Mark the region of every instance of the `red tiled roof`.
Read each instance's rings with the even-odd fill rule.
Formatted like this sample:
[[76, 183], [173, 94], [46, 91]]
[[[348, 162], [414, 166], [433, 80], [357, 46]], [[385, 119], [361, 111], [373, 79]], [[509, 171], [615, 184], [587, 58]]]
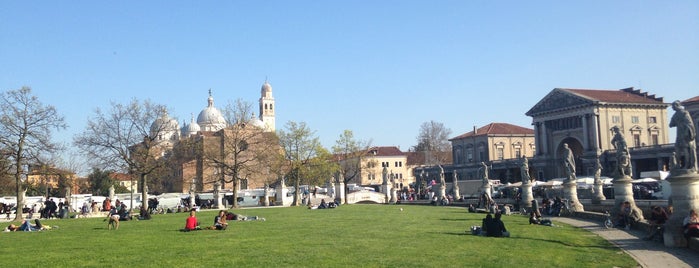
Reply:
[[480, 128], [475, 131], [468, 132], [448, 140], [453, 140], [460, 139], [468, 137], [490, 135], [534, 135], [534, 130], [506, 123], [491, 123]]
[[699, 102], [699, 96], [695, 96], [695, 97], [682, 101], [683, 106], [684, 105], [690, 103]]
[[561, 90], [567, 91], [573, 94], [579, 95], [585, 98], [601, 102], [612, 103], [628, 103], [651, 104], [663, 103], [663, 97], [655, 97], [655, 95], [648, 95], [648, 93], [636, 90], [632, 87], [619, 90], [603, 90], [581, 89], [571, 89], [561, 88]]
[[395, 146], [375, 146], [377, 147], [372, 147], [368, 149], [367, 153], [368, 155], [383, 156], [401, 156], [405, 154], [397, 147]]
[[129, 174], [121, 173], [112, 173], [111, 172], [110, 177], [118, 181], [130, 181], [132, 178], [133, 177]]

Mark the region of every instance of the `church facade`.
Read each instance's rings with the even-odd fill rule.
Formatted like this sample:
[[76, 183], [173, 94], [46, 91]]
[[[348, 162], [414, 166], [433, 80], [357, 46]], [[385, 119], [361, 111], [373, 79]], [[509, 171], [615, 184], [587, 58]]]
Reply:
[[[273, 143], [262, 143], [261, 139], [275, 140], [275, 101], [272, 94], [272, 87], [266, 80], [261, 89], [261, 96], [259, 100], [259, 118], [253, 114], [252, 118], [241, 120], [237, 122], [230, 122], [215, 105], [213, 96], [210, 90], [207, 100], [207, 105], [198, 115], [195, 122], [193, 115], [189, 123], [185, 123], [180, 127], [176, 120], [169, 117], [166, 111], [151, 126], [152, 131], [159, 130], [157, 139], [159, 154], [166, 163], [163, 171], [158, 174], [163, 185], [164, 191], [185, 193], [192, 192], [213, 191], [215, 182], [231, 182], [233, 178], [223, 167], [227, 162], [215, 162], [228, 157], [226, 153], [232, 150], [231, 146], [236, 146], [244, 140], [252, 148], [245, 148], [234, 155], [239, 158], [250, 158], [250, 154], [259, 149], [251, 146], [261, 146], [274, 147], [269, 150], [276, 150]], [[237, 189], [260, 188], [277, 178], [269, 169], [261, 169], [253, 171], [247, 170], [243, 174], [239, 174], [240, 182]], [[222, 183], [223, 190], [232, 190], [232, 184]], [[255, 166], [255, 163], [246, 163], [248, 167]]]

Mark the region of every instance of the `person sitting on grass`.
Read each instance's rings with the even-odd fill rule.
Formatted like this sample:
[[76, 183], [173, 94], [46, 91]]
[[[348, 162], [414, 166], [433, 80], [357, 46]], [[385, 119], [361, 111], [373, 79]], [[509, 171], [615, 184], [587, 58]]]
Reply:
[[509, 237], [509, 233], [506, 229], [504, 224], [501, 219], [502, 214], [500, 213], [496, 213], [494, 218], [490, 221], [490, 223], [487, 227], [487, 231], [486, 235], [490, 237]]
[[223, 230], [227, 229], [228, 225], [228, 224], [226, 221], [226, 211], [224, 210], [220, 210], [218, 215], [214, 218], [214, 229], [219, 230]]
[[197, 220], [196, 215], [194, 214], [196, 214], [195, 210], [191, 210], [190, 213], [189, 217], [186, 219], [186, 223], [184, 229], [181, 230], [185, 232], [200, 230], [199, 223]]
[[487, 235], [488, 231], [488, 229], [492, 224], [493, 219], [492, 214], [488, 213], [484, 219], [482, 220], [481, 231], [480, 235]]
[[551, 220], [547, 219], [542, 219], [541, 217], [537, 217], [535, 211], [531, 211], [530, 213], [529, 224], [534, 224], [541, 225], [552, 226], [552, 224]]

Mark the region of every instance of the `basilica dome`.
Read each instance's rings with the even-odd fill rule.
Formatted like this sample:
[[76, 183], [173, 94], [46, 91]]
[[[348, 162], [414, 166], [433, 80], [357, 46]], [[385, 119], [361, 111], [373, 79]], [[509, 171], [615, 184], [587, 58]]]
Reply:
[[257, 118], [253, 112], [251, 119], [250, 120], [250, 124], [254, 126], [262, 129], [266, 129], [266, 124], [261, 120], [258, 117]]
[[197, 123], [202, 131], [217, 131], [226, 127], [226, 121], [224, 117], [220, 111], [214, 106], [214, 99], [209, 91], [208, 106], [200, 112], [197, 118]]
[[174, 119], [169, 117], [167, 111], [163, 109], [161, 116], [152, 123], [150, 127], [150, 135], [155, 138], [156, 141], [171, 140], [176, 140], [179, 138], [178, 134], [179, 130], [179, 126], [178, 121]]

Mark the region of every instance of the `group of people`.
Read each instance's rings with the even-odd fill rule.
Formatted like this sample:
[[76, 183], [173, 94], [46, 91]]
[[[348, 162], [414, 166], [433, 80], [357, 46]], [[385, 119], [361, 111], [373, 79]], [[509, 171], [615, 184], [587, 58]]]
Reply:
[[492, 213], [488, 213], [484, 219], [482, 220], [482, 224], [480, 230], [480, 235], [491, 237], [509, 237], [510, 235], [505, 226], [503, 221], [501, 219], [502, 213], [495, 213], [494, 218]]
[[202, 228], [196, 216], [196, 210], [192, 208], [188, 217], [185, 222], [185, 228], [180, 230], [186, 232], [200, 230], [204, 229], [211, 230], [226, 230], [228, 227], [228, 221], [252, 221], [257, 220], [262, 221], [266, 221], [266, 219], [258, 216], [249, 216], [238, 214], [224, 210], [220, 210], [213, 220], [213, 225], [205, 228]]
[[323, 209], [336, 208], [338, 205], [339, 207], [339, 202], [337, 200], [330, 202], [326, 202], [325, 199], [321, 199], [321, 203], [317, 206], [314, 206], [309, 200], [308, 205], [308, 209]]

